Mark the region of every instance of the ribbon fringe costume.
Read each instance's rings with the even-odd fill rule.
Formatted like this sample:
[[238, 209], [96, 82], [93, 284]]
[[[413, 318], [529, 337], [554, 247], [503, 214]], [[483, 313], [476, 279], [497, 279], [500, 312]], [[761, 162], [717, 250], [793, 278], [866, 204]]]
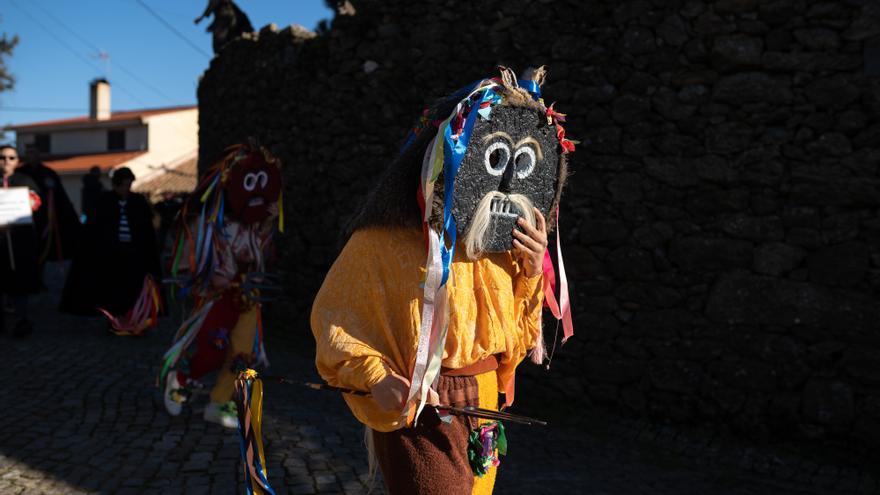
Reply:
[[[264, 149], [253, 145], [237, 145], [226, 149], [224, 157], [210, 169], [182, 211], [172, 260], [171, 277], [182, 286], [181, 294], [191, 296], [195, 307], [175, 335], [173, 345], [165, 354], [158, 381], [164, 388], [166, 408], [173, 416], [180, 413], [180, 404], [187, 401], [193, 388], [201, 385], [199, 380], [208, 373], [218, 371], [217, 381], [211, 391], [209, 408], [222, 409], [222, 425], [236, 427], [232, 401], [235, 380], [239, 372], [255, 364], [268, 365], [264, 348], [261, 315], [261, 290], [266, 284], [266, 263], [271, 254], [276, 228], [281, 231], [281, 185], [280, 162]], [[206, 420], [211, 413], [206, 409]]]
[[[521, 205], [535, 205], [547, 219], [554, 219], [566, 173], [566, 153], [574, 149], [560, 125], [564, 116], [546, 107], [537, 95], [545, 73], [541, 67], [530, 81], [519, 81], [504, 67], [499, 78], [481, 80], [427, 110], [396, 160], [389, 166], [352, 225], [349, 240], [328, 273], [313, 305], [311, 323], [317, 346], [316, 364], [320, 375], [332, 386], [368, 391], [392, 372], [411, 379], [411, 389], [403, 410], [384, 410], [369, 396], [343, 395], [354, 416], [367, 427], [386, 486], [390, 494], [490, 494], [493, 489], [498, 455], [506, 446], [502, 427], [469, 418], [441, 418], [425, 405], [429, 387], [438, 393], [440, 405], [498, 409], [498, 391], [504, 392], [507, 406], [514, 401], [514, 370], [531, 349], [535, 362], [544, 360], [541, 315], [544, 299], [563, 323], [566, 338], [572, 333], [566, 292], [562, 290], [560, 307], [553, 294], [553, 263], [546, 257], [543, 276], [528, 277], [512, 249], [512, 230], [518, 216], [528, 216]], [[472, 246], [471, 224], [482, 224], [482, 244], [476, 250]], [[487, 446], [481, 452], [468, 449], [468, 443]]]

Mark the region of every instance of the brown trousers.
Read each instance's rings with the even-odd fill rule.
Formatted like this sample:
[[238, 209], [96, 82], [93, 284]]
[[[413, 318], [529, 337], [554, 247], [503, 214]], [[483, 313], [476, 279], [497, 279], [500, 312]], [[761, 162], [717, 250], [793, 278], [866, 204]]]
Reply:
[[[467, 457], [468, 438], [471, 430], [479, 423], [473, 418], [453, 417], [451, 423], [442, 422], [432, 408], [426, 408], [420, 416], [418, 426], [389, 432], [372, 432], [375, 451], [388, 493], [392, 495], [471, 495], [474, 487], [474, 475]], [[438, 393], [441, 404], [458, 407], [471, 406], [480, 406], [480, 391], [476, 376], [449, 376], [459, 370], [448, 373], [444, 370], [438, 381]], [[480, 374], [491, 374], [492, 380], [485, 380], [491, 384], [494, 380], [497, 363], [493, 358], [494, 366], [485, 372], [485, 363], [481, 362], [475, 367], [467, 367]], [[497, 403], [481, 406], [497, 408]], [[497, 398], [497, 387], [493, 392]]]

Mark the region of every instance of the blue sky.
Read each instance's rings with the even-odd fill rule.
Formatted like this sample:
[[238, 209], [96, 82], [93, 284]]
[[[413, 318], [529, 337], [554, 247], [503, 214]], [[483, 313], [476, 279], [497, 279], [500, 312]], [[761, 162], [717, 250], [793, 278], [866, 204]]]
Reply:
[[[0, 32], [19, 35], [20, 41], [7, 64], [16, 78], [15, 89], [0, 94], [0, 126], [83, 115], [88, 111], [88, 82], [96, 77], [107, 76], [112, 86], [112, 109], [120, 110], [196, 103], [197, 81], [211, 60], [205, 54], [212, 55], [211, 34], [204, 31], [210, 19], [196, 25], [192, 22], [205, 8], [208, 0], [0, 0]], [[298, 23], [313, 30], [321, 19], [329, 19], [332, 15], [321, 0], [235, 0], [257, 29], [273, 21], [280, 27]], [[204, 54], [181, 39], [148, 12], [138, 1], [145, 3]], [[102, 62], [95, 48], [109, 53], [109, 63]], [[48, 33], [39, 24], [51, 31], [55, 37]], [[44, 111], [24, 109], [53, 109]]]

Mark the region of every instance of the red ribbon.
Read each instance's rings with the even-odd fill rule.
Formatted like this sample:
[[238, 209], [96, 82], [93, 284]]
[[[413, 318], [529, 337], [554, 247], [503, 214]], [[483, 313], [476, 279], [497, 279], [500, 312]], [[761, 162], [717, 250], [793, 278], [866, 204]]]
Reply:
[[557, 138], [563, 150], [563, 154], [569, 153], [575, 151], [575, 146], [574, 142], [565, 138], [565, 130], [560, 123], [565, 121], [566, 115], [558, 112], [553, 108], [553, 103], [546, 109], [546, 116], [551, 119], [555, 125], [556, 129]]
[[556, 294], [556, 276], [549, 250], [545, 251], [543, 263], [545, 306], [549, 308], [554, 317], [562, 322], [563, 330], [563, 345], [573, 334], [573, 326], [569, 296], [568, 283], [563, 261], [560, 238], [559, 213], [557, 208], [556, 216], [557, 227], [556, 232], [557, 254], [557, 262], [559, 269], [559, 299], [557, 303]]

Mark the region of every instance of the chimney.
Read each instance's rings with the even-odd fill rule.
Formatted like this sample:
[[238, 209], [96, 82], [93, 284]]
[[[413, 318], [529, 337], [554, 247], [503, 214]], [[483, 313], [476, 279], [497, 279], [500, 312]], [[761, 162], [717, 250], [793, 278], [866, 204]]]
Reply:
[[110, 118], [111, 114], [111, 94], [109, 82], [103, 78], [94, 79], [90, 84], [90, 98], [89, 117], [94, 120], [106, 120]]

